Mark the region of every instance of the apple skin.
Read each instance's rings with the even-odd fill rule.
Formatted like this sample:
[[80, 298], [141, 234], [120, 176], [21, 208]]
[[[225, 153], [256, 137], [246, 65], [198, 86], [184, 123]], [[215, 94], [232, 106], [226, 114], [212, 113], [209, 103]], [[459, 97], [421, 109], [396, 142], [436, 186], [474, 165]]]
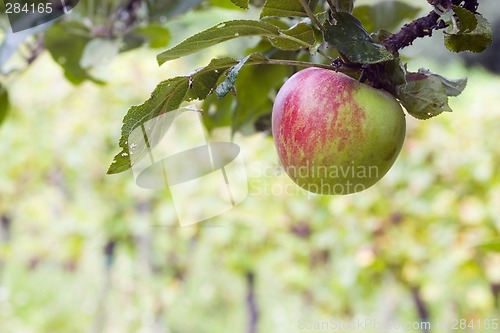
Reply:
[[398, 101], [387, 92], [373, 88], [341, 73], [321, 68], [309, 68], [297, 72], [287, 80], [278, 93], [274, 103], [272, 115], [272, 133], [280, 161], [285, 170], [292, 180], [307, 191], [320, 194], [349, 194], [367, 189], [383, 177], [394, 163], [403, 145], [406, 129], [405, 115]]

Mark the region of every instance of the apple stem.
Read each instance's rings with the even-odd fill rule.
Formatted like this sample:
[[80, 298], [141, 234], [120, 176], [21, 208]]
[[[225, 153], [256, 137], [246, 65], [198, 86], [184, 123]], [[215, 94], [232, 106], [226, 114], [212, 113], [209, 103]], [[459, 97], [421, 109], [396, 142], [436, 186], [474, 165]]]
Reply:
[[359, 82], [364, 83], [366, 81], [367, 77], [366, 71], [363, 69], [362, 68], [361, 75], [358, 80]]

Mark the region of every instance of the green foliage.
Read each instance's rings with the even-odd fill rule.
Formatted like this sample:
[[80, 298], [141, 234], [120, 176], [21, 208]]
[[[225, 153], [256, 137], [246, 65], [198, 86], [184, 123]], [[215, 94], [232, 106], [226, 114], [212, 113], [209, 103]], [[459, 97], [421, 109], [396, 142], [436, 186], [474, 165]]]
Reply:
[[232, 124], [232, 114], [234, 98], [230, 95], [220, 101], [215, 94], [210, 94], [203, 102], [203, 109], [207, 111], [203, 118], [202, 117], [204, 125], [210, 133], [216, 128], [225, 127], [230, 127]]
[[[236, 9], [247, 9], [248, 7], [248, 3], [247, 3], [246, 7], [239, 6], [236, 2], [224, 0], [211, 0], [210, 2], [211, 6], [219, 7], [233, 10]], [[245, 1], [241, 1], [242, 3]]]
[[299, 0], [266, 0], [266, 1], [261, 13], [260, 18], [271, 17], [288, 17], [292, 16], [299, 17], [306, 17], [307, 15], [302, 5]]
[[449, 30], [451, 33], [454, 29], [459, 28], [456, 32], [469, 33], [475, 30], [478, 24], [478, 20], [475, 14], [464, 8], [457, 6], [452, 6], [453, 13], [455, 14], [458, 21], [459, 27], [450, 26]]
[[[94, 0], [81, 0], [69, 14], [64, 16], [60, 19], [21, 33], [13, 34], [8, 34], [0, 47], [0, 66], [5, 66], [8, 59], [21, 52], [27, 46], [32, 54], [27, 56], [30, 64], [38, 54], [42, 44], [62, 67], [68, 80], [74, 84], [79, 84], [87, 80], [97, 83], [104, 83], [94, 77], [97, 72], [95, 68], [110, 63], [119, 53], [135, 49], [144, 45], [154, 48], [166, 47], [172, 36], [162, 22], [169, 18], [176, 16], [201, 4], [202, 0], [169, 0], [165, 1], [153, 0], [144, 2], [144, 6], [125, 6], [122, 0], [109, 0], [101, 1], [97, 4]], [[44, 37], [43, 32], [48, 29]]]
[[486, 243], [481, 244], [477, 246], [478, 249], [490, 252], [500, 252], [500, 240], [496, 239]]
[[250, 1], [246, 0], [231, 0], [232, 3], [239, 7], [243, 9], [248, 9], [248, 2]]
[[8, 114], [9, 110], [9, 98], [7, 90], [2, 86], [4, 85], [0, 85], [0, 127], [5, 120]]
[[79, 84], [88, 79], [96, 81], [88, 73], [80, 64], [80, 60], [87, 44], [92, 40], [88, 28], [83, 24], [76, 22], [62, 22], [62, 23], [51, 27], [46, 33], [45, 40], [45, 46], [55, 61], [60, 64], [64, 71], [66, 78], [74, 84]]
[[[321, 67], [345, 72], [373, 86], [384, 89], [396, 96], [411, 115], [419, 119], [426, 119], [451, 110], [447, 97], [459, 95], [465, 87], [465, 81], [454, 81], [429, 72], [408, 73], [397, 52], [386, 44], [386, 39], [406, 21], [415, 18], [420, 8], [401, 1], [381, 1], [355, 7], [353, 0], [186, 0], [148, 1], [140, 8], [127, 7], [115, 0], [103, 1], [97, 11], [92, 0], [84, 1], [74, 9], [79, 15], [70, 15], [52, 25], [40, 39], [54, 60], [63, 68], [65, 77], [74, 84], [80, 84], [87, 80], [102, 84], [101, 79], [96, 77], [98, 70], [122, 53], [146, 45], [152, 48], [166, 48], [174, 36], [167, 25], [170, 19], [189, 10], [204, 10], [213, 5], [235, 10], [260, 10], [259, 20], [240, 19], [223, 22], [193, 35], [157, 55], [157, 60], [160, 65], [229, 41], [252, 36], [254, 41], [260, 39], [259, 49], [246, 51], [231, 49], [237, 56], [218, 56], [206, 66], [189, 74], [168, 79], [159, 84], [147, 101], [141, 105], [132, 107], [124, 118], [119, 144], [120, 150], [109, 169], [109, 173], [121, 172], [131, 168], [127, 140], [131, 132], [156, 116], [176, 110], [185, 102], [203, 101], [204, 110], [209, 107], [212, 112], [205, 112], [204, 122], [209, 130], [222, 126], [230, 126], [234, 135], [238, 131], [247, 134], [255, 130], [258, 122], [269, 118], [274, 95], [286, 78], [300, 67]], [[442, 14], [441, 19], [449, 27], [445, 36], [445, 46], [455, 52], [467, 51], [481, 52], [493, 42], [490, 24], [479, 14], [468, 11], [460, 5]], [[7, 39], [0, 48], [3, 54], [11, 54], [19, 45], [10, 48]], [[278, 66], [290, 66], [279, 70]]]
[[385, 48], [381, 45], [375, 43], [371, 37], [363, 27], [360, 21], [348, 13], [344, 12], [338, 12], [332, 14], [337, 23], [333, 25], [327, 24], [325, 27], [325, 41], [334, 47], [347, 57], [348, 60], [354, 63], [369, 64], [379, 63], [393, 59], [393, 55]]
[[[244, 66], [238, 73], [238, 79], [234, 85], [234, 89], [232, 89], [235, 94], [230, 94], [221, 99], [217, 98], [216, 94], [210, 94], [203, 102], [202, 109], [206, 111], [203, 118], [203, 122], [208, 130], [211, 131], [219, 127], [230, 127], [233, 134], [240, 132], [246, 134], [251, 134], [255, 131], [254, 124], [261, 116], [268, 115], [273, 103], [272, 96], [269, 92], [277, 91], [286, 78], [293, 73], [292, 69], [284, 66], [274, 65], [255, 65], [253, 66]], [[256, 52], [265, 50], [270, 47], [270, 43], [266, 41], [261, 43], [256, 47], [245, 52]], [[253, 84], [249, 85], [248, 82], [257, 82], [260, 84]], [[282, 52], [283, 56], [290, 53]], [[245, 102], [249, 100], [253, 103]]]
[[476, 20], [468, 19], [469, 15], [464, 15], [462, 10], [460, 16], [464, 18], [459, 30], [448, 32], [445, 36], [445, 45], [450, 51], [457, 52], [470, 51], [476, 53], [483, 52], [492, 42], [492, 28], [488, 21], [480, 14], [475, 14]]
[[455, 80], [448, 79], [442, 76], [432, 72], [426, 69], [421, 68], [418, 72], [422, 74], [433, 76], [439, 79], [441, 82], [445, 90], [446, 95], [449, 96], [453, 96], [455, 97], [460, 95], [465, 89], [467, 84], [467, 80], [466, 78]]
[[[174, 207], [162, 191], [144, 191], [131, 185], [129, 177], [104, 177], [104, 166], [112, 152], [116, 123], [124, 108], [148, 96], [150, 87], [172, 73], [199, 66], [182, 59], [165, 65], [164, 72], [150, 68], [144, 58], [154, 59], [151, 50], [119, 57], [107, 78], [108, 84], [97, 88], [90, 84], [72, 86], [61, 82], [58, 69], [49, 57], [41, 57], [18, 79], [7, 84], [15, 112], [1, 131], [0, 148], [5, 154], [0, 180], [2, 190], [1, 217], [7, 212], [13, 216], [11, 240], [0, 234], [0, 332], [57, 332], [102, 331], [134, 332], [150, 330], [152, 322], [161, 331], [206, 333], [243, 331], [246, 324], [244, 304], [246, 292], [243, 276], [249, 270], [255, 271], [260, 332], [288, 333], [297, 331], [297, 319], [333, 317], [348, 323], [359, 315], [377, 318], [380, 309], [392, 309], [391, 318], [398, 322], [413, 322], [418, 314], [410, 296], [415, 287], [421, 289], [431, 318], [491, 318], [499, 313], [491, 287], [498, 283], [498, 204], [500, 192], [498, 130], [499, 80], [483, 72], [472, 70], [470, 84], [458, 102], [449, 101], [456, 114], [420, 124], [408, 117], [408, 138], [401, 157], [382, 183], [362, 194], [334, 199], [308, 195], [299, 191], [278, 169], [273, 142], [260, 134], [244, 139], [239, 133], [251, 133], [255, 120], [268, 117], [277, 88], [299, 68], [294, 60], [329, 66], [329, 60], [310, 52], [316, 48], [335, 58], [336, 50], [324, 48], [322, 32], [302, 16], [295, 18], [282, 17], [275, 25], [283, 33], [298, 23], [310, 26], [317, 38], [314, 43], [304, 37], [304, 47], [294, 52], [278, 50], [265, 36], [256, 48], [247, 46], [211, 49], [200, 62], [215, 64], [204, 58], [210, 54], [243, 53], [226, 61], [220, 58], [220, 76], [213, 70], [166, 80], [177, 88], [174, 92], [163, 82], [144, 106], [129, 110], [131, 126], [168, 109], [180, 101], [201, 97], [237, 73], [234, 92], [219, 100], [214, 92], [201, 101], [204, 122], [216, 139], [228, 132], [220, 126], [231, 127], [234, 140], [244, 148], [249, 174], [250, 195], [244, 203], [218, 219], [192, 228], [176, 228]], [[424, 105], [432, 105], [460, 92], [466, 82], [453, 81], [421, 69], [425, 82], [433, 85], [440, 96], [422, 96]], [[406, 84], [406, 67], [396, 58], [379, 64], [380, 75], [397, 86]], [[115, 39], [135, 39], [134, 48], [149, 42], [143, 36], [131, 37], [135, 27], [124, 35], [98, 36], [87, 30], [94, 44], [112, 48]], [[154, 16], [164, 16], [170, 6], [177, 9], [200, 1], [166, 1]], [[115, 254], [103, 256], [103, 247], [109, 239], [117, 241]], [[211, 196], [192, 204], [194, 213], [212, 204]], [[454, 78], [464, 74], [463, 68], [442, 68], [443, 73]], [[247, 55], [259, 51], [264, 56], [252, 55], [240, 69], [232, 71]], [[291, 66], [276, 65], [277, 61], [290, 61]], [[184, 139], [191, 132], [188, 126], [181, 133]], [[89, 49], [86, 42], [78, 62]], [[124, 157], [122, 169], [130, 167]], [[328, 15], [318, 15], [323, 24]]]
[[176, 46], [159, 54], [157, 57], [158, 63], [161, 65], [166, 62], [172, 60], [197, 52], [211, 46], [233, 39], [250, 36], [280, 36], [279, 29], [275, 26], [269, 23], [249, 20], [236, 20], [221, 23], [200, 33], [190, 37]]
[[412, 73], [407, 76], [407, 83], [397, 87], [397, 96], [409, 114], [419, 119], [427, 119], [436, 116], [445, 111], [451, 112], [452, 111], [448, 104], [447, 100], [448, 100], [444, 86], [439, 79], [433, 76], [428, 76], [421, 74]]
[[[74, 86], [65, 83], [58, 67], [49, 56], [41, 58], [25, 74], [9, 86], [14, 113], [0, 132], [0, 150], [6, 153], [0, 176], [2, 199], [0, 206], [13, 216], [10, 242], [0, 244], [2, 267], [1, 332], [88, 332], [99, 326], [102, 332], [136, 332], [150, 329], [152, 319], [159, 328], [173, 332], [228, 333], [245, 330], [247, 324], [245, 274], [250, 268], [256, 273], [256, 291], [259, 310], [259, 332], [285, 333], [298, 332], [297, 321], [302, 318], [334, 318], [347, 322], [368, 316], [378, 318], [380, 309], [393, 309], [391, 319], [402, 323], [417, 320], [418, 313], [411, 296], [412, 286], [421, 288], [430, 318], [490, 318], [499, 312], [490, 286], [498, 281], [499, 254], [475, 246], [498, 239], [500, 181], [498, 157], [500, 85], [498, 77], [476, 69], [469, 71], [469, 85], [458, 101], [449, 101], [455, 112], [453, 116], [420, 123], [409, 117], [406, 145], [394, 168], [378, 185], [359, 195], [331, 198], [304, 194], [279, 170], [273, 141], [261, 134], [243, 138], [238, 132], [233, 139], [243, 148], [249, 177], [249, 196], [241, 205], [220, 217], [194, 227], [178, 228], [172, 203], [162, 191], [146, 191], [134, 185], [129, 175], [106, 177], [104, 166], [113, 150], [115, 120], [122, 116], [123, 108], [140, 100], [165, 74], [143, 59], [154, 59], [154, 51], [146, 50], [124, 56], [107, 78], [108, 84], [97, 88], [90, 84]], [[236, 85], [243, 89], [242, 75], [258, 68], [262, 78], [270, 70], [285, 71], [281, 79], [293, 73], [293, 66], [254, 65], [242, 67]], [[117, 240], [113, 265], [107, 266], [102, 249], [110, 238]], [[440, 68], [443, 75], [458, 78], [467, 71], [457, 64]], [[165, 65], [168, 71], [195, 66], [188, 59]], [[193, 212], [213, 203], [210, 195], [192, 204]], [[211, 134], [215, 140], [228, 138], [229, 130], [220, 128]], [[437, 69], [439, 64], [411, 60], [408, 66], [424, 65]], [[192, 133], [189, 123], [181, 128], [182, 142]], [[219, 102], [237, 98], [230, 94]]]
[[116, 57], [120, 50], [120, 45], [119, 40], [115, 39], [105, 38], [94, 38], [87, 43], [80, 57], [79, 62], [79, 66], [83, 69], [89, 71], [98, 67], [109, 63]]
[[169, 43], [171, 39], [171, 35], [168, 29], [158, 25], [148, 25], [150, 26], [140, 27], [134, 29], [131, 35], [136, 35], [142, 37], [143, 41], [141, 45], [147, 42], [149, 47], [153, 48], [157, 48], [166, 47]]
[[[236, 86], [236, 105], [231, 113], [231, 126], [232, 134], [239, 130], [244, 134], [251, 134], [255, 132], [254, 123], [259, 117], [269, 113], [272, 109], [273, 101], [269, 93], [277, 90], [291, 71], [285, 67], [277, 65], [273, 66], [265, 65], [258, 65], [256, 66], [250, 66], [245, 68], [240, 72]], [[258, 82], [259, 84], [253, 85], [250, 89], [245, 82]], [[247, 102], [252, 100], [252, 104]]]
[[406, 76], [407, 83], [397, 86], [397, 96], [410, 115], [420, 119], [428, 119], [444, 112], [450, 112], [452, 111], [448, 103], [448, 96], [458, 96], [465, 88], [467, 83], [467, 79], [450, 80], [424, 69], [420, 69], [417, 73], [408, 73]]
[[273, 46], [281, 50], [292, 51], [303, 49], [305, 47], [310, 47], [312, 48], [316, 41], [313, 28], [310, 24], [302, 22], [296, 24], [289, 29], [280, 31], [279, 36], [277, 37], [270, 37], [269, 39]]
[[[271, 44], [258, 51], [263, 55], [249, 54], [237, 61], [216, 59], [224, 64], [215, 75], [212, 69], [213, 63], [193, 75], [177, 77], [166, 81], [174, 85], [167, 90], [163, 81], [154, 92], [151, 99], [141, 106], [131, 108], [125, 118], [119, 145], [123, 149], [115, 158], [108, 173], [122, 172], [130, 166], [126, 141], [132, 130], [158, 115], [175, 110], [183, 102], [195, 99], [206, 100], [203, 105], [207, 110], [204, 122], [209, 130], [219, 126], [230, 126], [233, 132], [251, 133], [257, 121], [271, 112], [272, 95], [281, 83], [282, 75], [277, 80], [261, 79], [257, 75], [262, 75], [263, 70], [245, 70], [246, 65], [271, 64], [306, 66], [321, 66], [337, 70], [343, 69], [332, 66], [335, 54], [340, 54], [340, 61], [361, 70], [369, 65], [373, 65], [370, 79], [395, 95], [405, 107], [409, 114], [419, 119], [428, 119], [450, 109], [448, 102], [448, 96], [457, 96], [465, 87], [465, 81], [453, 81], [429, 72], [408, 73], [402, 61], [382, 45], [383, 41], [390, 33], [381, 28], [394, 30], [403, 20], [415, 17], [419, 9], [400, 2], [384, 2], [357, 8], [351, 16], [353, 1], [332, 1], [335, 11], [323, 11], [325, 3], [321, 1], [298, 1], [266, 0], [260, 14], [261, 20], [235, 20], [223, 22], [190, 37], [158, 55], [157, 60], [160, 65], [230, 40], [246, 37], [260, 37]], [[470, 15], [461, 8], [455, 7], [453, 13], [456, 17], [450, 18], [450, 26], [459, 19], [463, 28], [455, 34], [474, 35], [481, 25], [474, 26]], [[243, 8], [249, 5], [247, 1], [233, 3]], [[321, 55], [328, 64], [317, 61], [316, 54]], [[197, 76], [201, 73], [213, 73], [204, 77], [204, 82]], [[201, 83], [204, 93], [195, 93]], [[296, 51], [292, 54], [278, 54], [284, 51]], [[380, 30], [372, 35], [367, 32], [367, 26], [370, 31]], [[227, 96], [231, 90], [237, 96]], [[363, 75], [350, 73], [356, 78]], [[175, 99], [175, 104], [165, 102]], [[362, 17], [361, 22], [355, 15]], [[211, 95], [214, 91], [217, 99]]]
[[250, 58], [251, 54], [243, 59], [239, 60], [237, 65], [233, 66], [228, 72], [226, 76], [226, 79], [218, 86], [216, 90], [216, 94], [217, 98], [221, 99], [227, 95], [234, 87], [235, 82], [240, 70]]
[[[177, 110], [183, 101], [190, 101], [194, 99], [205, 99], [219, 80], [222, 75], [231, 67], [240, 63], [232, 58], [221, 58], [212, 60], [209, 65], [197, 70], [191, 75], [172, 78], [160, 83], [153, 92], [150, 98], [144, 104], [130, 108], [123, 122], [119, 144], [122, 149], [122, 151], [116, 155], [108, 171], [108, 174], [123, 172], [131, 167], [129, 146], [128, 139], [133, 130], [148, 121], [167, 112]], [[253, 54], [245, 63], [252, 64], [264, 63], [268, 60], [260, 54]], [[138, 159], [146, 155], [147, 149], [139, 144], [135, 150], [136, 158]], [[156, 137], [157, 140], [148, 142], [154, 147], [161, 137]], [[148, 134], [155, 130], [154, 128], [148, 129]]]

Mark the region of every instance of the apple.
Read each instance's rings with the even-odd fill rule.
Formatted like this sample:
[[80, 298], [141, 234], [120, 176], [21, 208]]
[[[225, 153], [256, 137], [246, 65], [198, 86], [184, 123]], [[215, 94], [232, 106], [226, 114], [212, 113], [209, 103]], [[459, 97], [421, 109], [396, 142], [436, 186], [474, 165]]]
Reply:
[[278, 93], [273, 106], [272, 119], [272, 132], [279, 159], [285, 171], [292, 180], [307, 191], [320, 194], [348, 194], [362, 191], [373, 185], [385, 175], [394, 163], [403, 145], [406, 129], [405, 115], [398, 101], [390, 94], [362, 83], [346, 75], [331, 70], [319, 68], [309, 68], [297, 72], [286, 81]]

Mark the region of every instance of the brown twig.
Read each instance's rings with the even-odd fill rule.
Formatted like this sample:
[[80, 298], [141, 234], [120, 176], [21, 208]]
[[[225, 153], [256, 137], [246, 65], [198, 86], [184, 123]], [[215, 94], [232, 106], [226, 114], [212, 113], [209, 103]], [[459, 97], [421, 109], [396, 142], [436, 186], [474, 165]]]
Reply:
[[382, 41], [382, 43], [391, 53], [396, 54], [401, 49], [412, 44], [414, 40], [427, 36], [431, 36], [434, 30], [446, 27], [445, 23], [441, 21], [438, 24], [439, 15], [433, 11], [426, 16], [418, 19], [410, 23], [403, 26], [399, 32], [391, 35], [389, 37]]
[[[395, 54], [401, 49], [412, 44], [415, 39], [430, 36], [431, 36], [434, 30], [442, 29], [448, 27], [445, 22], [440, 20], [440, 15], [434, 11], [431, 11], [427, 16], [417, 19], [410, 23], [405, 25], [396, 33], [383, 40], [382, 43], [388, 50]], [[462, 7], [476, 13], [478, 6], [477, 0], [434, 0], [433, 4], [449, 9], [451, 5], [456, 5], [458, 6], [463, 3]]]

